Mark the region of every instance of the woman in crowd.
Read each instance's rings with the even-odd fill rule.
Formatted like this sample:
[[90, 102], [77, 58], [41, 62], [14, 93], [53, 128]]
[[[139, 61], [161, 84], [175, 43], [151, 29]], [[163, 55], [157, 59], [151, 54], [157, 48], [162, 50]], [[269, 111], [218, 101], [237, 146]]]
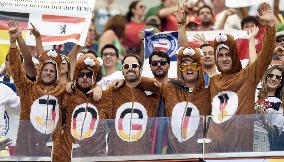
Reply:
[[129, 6], [129, 9], [126, 15], [127, 25], [126, 24], [125, 37], [125, 45], [127, 49], [138, 51], [140, 50], [140, 45], [139, 32], [144, 29], [145, 25], [145, 23], [143, 20], [143, 18], [145, 14], [145, 6], [142, 1], [138, 0], [134, 0]]
[[125, 54], [125, 49], [122, 43], [125, 37], [125, 31], [126, 23], [127, 23], [124, 17], [119, 15], [117, 15], [112, 17], [108, 20], [108, 21], [105, 26], [104, 32], [101, 37], [99, 41], [99, 51], [101, 51], [102, 47], [103, 47], [107, 44], [113, 44], [119, 51], [119, 58], [122, 59]]
[[283, 110], [284, 98], [284, 91], [282, 83], [283, 83], [283, 71], [280, 66], [281, 65], [274, 65], [269, 68], [264, 75], [262, 81], [262, 87], [259, 93], [257, 103], [256, 109], [259, 111], [263, 112], [263, 111], [267, 113], [267, 120], [265, 121], [265, 125], [268, 132], [268, 136], [270, 145], [270, 150], [274, 151], [277, 150], [283, 150], [284, 146], [284, 144], [283, 146], [284, 141], [282, 136], [284, 136], [283, 130], [284, 122]]

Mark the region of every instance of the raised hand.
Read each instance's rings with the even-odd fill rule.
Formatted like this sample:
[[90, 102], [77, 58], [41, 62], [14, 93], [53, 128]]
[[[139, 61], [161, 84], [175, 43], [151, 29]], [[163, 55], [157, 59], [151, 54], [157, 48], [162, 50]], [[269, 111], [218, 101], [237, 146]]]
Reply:
[[12, 43], [16, 41], [18, 37], [19, 38], [22, 34], [22, 32], [23, 28], [19, 28], [17, 23], [15, 21], [11, 20], [7, 22], [7, 24], [9, 28], [10, 42]]
[[175, 12], [176, 17], [177, 19], [177, 23], [180, 24], [185, 24], [186, 20], [185, 11], [184, 10], [184, 6], [185, 5], [181, 6], [180, 5], [178, 2], [178, 7], [176, 11]]
[[253, 26], [253, 27], [249, 29], [248, 34], [249, 40], [251, 38], [255, 38], [255, 37], [258, 33], [259, 31], [259, 27], [257, 26]]
[[225, 12], [226, 16], [230, 16], [234, 14], [236, 14], [237, 11], [235, 9], [231, 8], [229, 10], [228, 8]]
[[273, 12], [272, 9], [269, 4], [264, 2], [265, 3], [261, 3], [258, 8], [258, 15], [259, 17], [265, 24], [270, 26], [271, 27], [275, 26], [276, 22], [275, 20], [276, 20]]
[[207, 44], [208, 43], [203, 34], [199, 35], [201, 34], [198, 34], [194, 35], [194, 39], [193, 37], [194, 42], [200, 45]]
[[31, 23], [30, 23], [32, 27], [31, 32], [36, 38], [41, 36], [40, 32], [39, 32], [35, 26]]

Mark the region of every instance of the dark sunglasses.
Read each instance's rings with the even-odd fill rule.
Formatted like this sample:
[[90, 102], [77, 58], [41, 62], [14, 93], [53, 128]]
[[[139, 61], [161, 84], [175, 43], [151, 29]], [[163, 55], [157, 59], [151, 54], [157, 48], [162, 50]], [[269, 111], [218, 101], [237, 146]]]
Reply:
[[84, 78], [82, 77], [86, 76], [86, 78], [92, 78], [93, 74], [93, 72], [85, 72], [87, 73], [83, 72], [80, 72], [78, 75], [79, 78]]
[[134, 69], [140, 67], [140, 65], [136, 63], [132, 63], [134, 64], [123, 64], [122, 67], [123, 69], [127, 69], [131, 68]]
[[168, 62], [165, 60], [161, 60], [163, 61], [153, 61], [151, 62], [151, 66], [158, 66], [160, 64], [162, 66], [166, 65]]
[[269, 74], [268, 73], [267, 78], [273, 78], [275, 75], [276, 80], [281, 80], [282, 78], [283, 77], [279, 75]]

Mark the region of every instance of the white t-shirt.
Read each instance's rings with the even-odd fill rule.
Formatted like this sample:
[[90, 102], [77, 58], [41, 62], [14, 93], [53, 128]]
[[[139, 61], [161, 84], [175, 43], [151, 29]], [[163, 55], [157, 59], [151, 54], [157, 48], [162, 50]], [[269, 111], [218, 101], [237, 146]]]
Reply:
[[7, 137], [8, 138], [12, 139], [12, 145], [15, 145], [16, 141], [17, 133], [19, 124], [20, 110], [20, 99], [17, 95], [11, 88], [4, 84], [0, 84], [0, 135], [3, 135]]
[[107, 89], [109, 85], [111, 85], [113, 80], [124, 79], [124, 77], [121, 71], [116, 71], [110, 75], [104, 77], [96, 84], [98, 85], [103, 89], [101, 90], [105, 90]]
[[[233, 29], [241, 29], [241, 18], [236, 14], [229, 16], [226, 21], [224, 26], [224, 30]], [[221, 23], [222, 19], [223, 18], [225, 14], [225, 10], [223, 10], [223, 11], [217, 14], [216, 15], [214, 24], [214, 28], [217, 29], [218, 25]]]

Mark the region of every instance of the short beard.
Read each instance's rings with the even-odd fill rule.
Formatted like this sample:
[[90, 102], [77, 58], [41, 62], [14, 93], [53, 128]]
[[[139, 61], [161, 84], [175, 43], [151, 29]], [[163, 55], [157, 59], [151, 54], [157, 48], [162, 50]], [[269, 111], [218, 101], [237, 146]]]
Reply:
[[163, 74], [158, 74], [154, 72], [153, 74], [155, 78], [162, 78], [166, 76], [168, 74], [165, 72], [161, 73]]
[[211, 25], [211, 21], [206, 22], [202, 21], [202, 26], [209, 27]]

